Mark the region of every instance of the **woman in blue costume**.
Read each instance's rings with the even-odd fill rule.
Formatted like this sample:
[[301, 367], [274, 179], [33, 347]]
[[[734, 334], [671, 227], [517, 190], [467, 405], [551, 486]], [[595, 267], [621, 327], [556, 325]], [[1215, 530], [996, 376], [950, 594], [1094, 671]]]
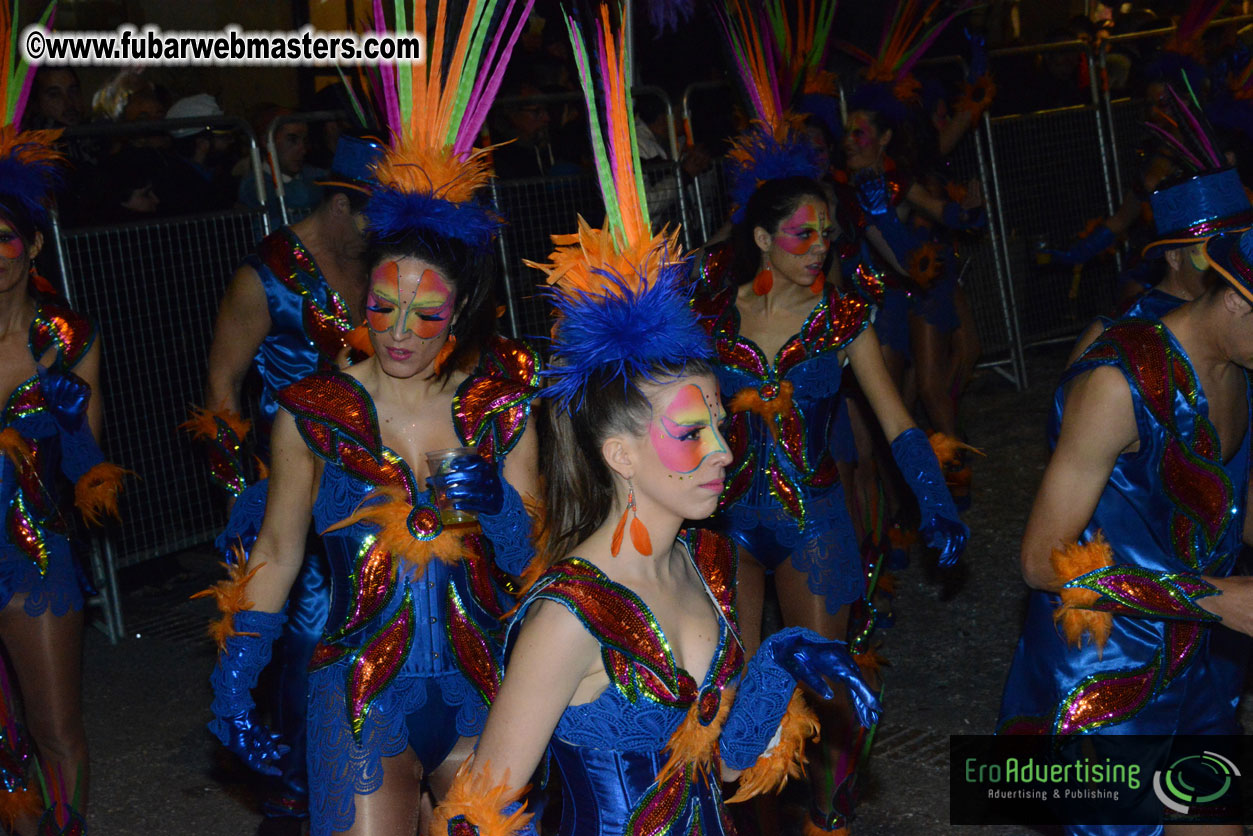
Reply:
[[[652, 235], [639, 184], [622, 44], [603, 5], [599, 25], [608, 142], [604, 142], [589, 82], [587, 88], [595, 148], [631, 149], [631, 158], [601, 159], [601, 186], [609, 216], [603, 230], [582, 226], [574, 243], [562, 236], [548, 266], [558, 309], [551, 380], [552, 455], [545, 457], [547, 508], [545, 553], [550, 565], [527, 592], [510, 628], [510, 655], [480, 745], [435, 817], [453, 833], [535, 831], [520, 808], [521, 789], [546, 757], [563, 792], [561, 834], [728, 833], [719, 780], [739, 778], [741, 799], [776, 786], [817, 728], [795, 692], [797, 675], [829, 695], [823, 675], [847, 681], [867, 723], [876, 705], [843, 646], [802, 630], [785, 631], [764, 645], [746, 669], [735, 621], [734, 547], [717, 534], [682, 529], [684, 519], [701, 519], [714, 511], [730, 455], [718, 427], [722, 413], [707, 342], [686, 302], [688, 261], [677, 256], [677, 232]], [[585, 80], [592, 66], [580, 36], [571, 37]]]
[[[81, 707], [81, 665], [84, 595], [69, 536], [72, 532], [63, 480], [73, 483], [75, 503], [87, 521], [97, 523], [105, 512], [114, 514], [121, 470], [105, 462], [96, 441], [102, 422], [102, 400], [99, 394], [100, 344], [91, 321], [72, 310], [34, 270], [34, 259], [44, 245], [49, 203], [60, 178], [62, 155], [52, 147], [59, 131], [19, 132], [24, 70], [1, 66], [0, 100], [19, 101], [0, 126], [0, 369], [0, 391], [5, 398], [0, 420], [0, 505], [5, 519], [0, 541], [0, 639], [12, 667], [25, 712], [18, 718], [6, 675], [0, 679], [0, 820], [15, 833], [56, 833], [83, 825], [88, 783], [88, 752]], [[34, 755], [51, 792], [41, 802], [34, 776], [27, 775]], [[10, 18], [0, 16], [0, 37], [8, 43]]]
[[[371, 241], [366, 318], [374, 355], [344, 371], [319, 372], [281, 391], [273, 434], [269, 498], [262, 526], [247, 563], [216, 591], [228, 615], [218, 628], [223, 648], [214, 675], [213, 733], [257, 770], [273, 772], [284, 751], [280, 740], [259, 724], [249, 692], [285, 619], [282, 608], [303, 558], [309, 520], [323, 536], [331, 574], [331, 605], [326, 630], [313, 656], [309, 683], [308, 764], [312, 834], [412, 833], [418, 826], [424, 780], [440, 798], [487, 715], [480, 673], [496, 669], [493, 629], [502, 614], [504, 573], [520, 574], [533, 554], [529, 539], [531, 523], [519, 493], [535, 493], [537, 442], [527, 420], [539, 373], [534, 352], [493, 335], [491, 244], [501, 222], [475, 199], [490, 175], [483, 151], [472, 147], [493, 86], [509, 55], [507, 50], [479, 75], [488, 91], [456, 102], [456, 89], [442, 90], [443, 78], [476, 77], [479, 59], [465, 54], [426, 80], [426, 65], [403, 66], [416, 102], [428, 94], [445, 102], [446, 127], [409, 119], [409, 103], [394, 115], [394, 144], [376, 170], [379, 184], [367, 208]], [[477, 512], [477, 527], [445, 528], [426, 481], [461, 510]], [[450, 473], [428, 474], [423, 453], [476, 444], [477, 455], [455, 459]], [[526, 21], [529, 3], [498, 23], [502, 37]], [[480, 14], [461, 25], [482, 28], [492, 23]], [[441, 7], [437, 32], [445, 29]]]
[[[1022, 549], [1023, 576], [1033, 589], [1026, 622], [1003, 695], [998, 731], [1005, 734], [1100, 735], [1155, 734], [1239, 734], [1235, 710], [1244, 679], [1244, 665], [1234, 663], [1223, 628], [1253, 635], [1253, 587], [1246, 578], [1230, 577], [1242, 543], [1253, 542], [1246, 515], [1250, 462], [1249, 424], [1253, 406], [1247, 369], [1252, 365], [1253, 234], [1228, 233], [1207, 240], [1204, 253], [1212, 268], [1203, 295], [1156, 320], [1127, 318], [1111, 325], [1066, 373], [1057, 391], [1050, 435], [1054, 449], [1028, 522]], [[1147, 825], [1119, 833], [1162, 833], [1161, 825]], [[1070, 832], [1102, 832], [1100, 827], [1075, 827]]]

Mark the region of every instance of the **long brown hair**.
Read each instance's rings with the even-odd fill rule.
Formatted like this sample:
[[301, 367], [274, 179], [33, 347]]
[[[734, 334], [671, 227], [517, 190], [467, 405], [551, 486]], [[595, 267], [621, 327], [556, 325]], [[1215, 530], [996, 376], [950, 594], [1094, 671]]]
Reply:
[[541, 557], [546, 566], [563, 558], [604, 524], [613, 509], [615, 495], [613, 474], [600, 451], [604, 441], [615, 434], [643, 435], [652, 416], [652, 403], [640, 387], [642, 383], [665, 384], [680, 378], [701, 375], [713, 376], [713, 366], [702, 360], [690, 360], [680, 365], [658, 364], [636, 379], [624, 381], [616, 369], [607, 368], [589, 379], [582, 402], [565, 411], [552, 404], [546, 411], [547, 449], [541, 461], [545, 498], [545, 517], [541, 541], [544, 545]]

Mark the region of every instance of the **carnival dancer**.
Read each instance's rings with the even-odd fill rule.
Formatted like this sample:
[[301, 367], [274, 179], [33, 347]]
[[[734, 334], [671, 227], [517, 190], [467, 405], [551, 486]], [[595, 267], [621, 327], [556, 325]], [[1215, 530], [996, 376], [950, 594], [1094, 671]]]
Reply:
[[[380, 97], [393, 136], [390, 149], [374, 167], [377, 182], [366, 210], [370, 239], [366, 317], [373, 356], [348, 368], [315, 373], [281, 391], [272, 443], [271, 486], [261, 530], [249, 557], [215, 592], [230, 607], [218, 630], [223, 649], [214, 676], [214, 734], [255, 768], [270, 773], [281, 760], [280, 738], [259, 725], [249, 692], [291, 610], [281, 612], [301, 566], [309, 520], [322, 535], [329, 566], [331, 610], [311, 664], [307, 735], [312, 833], [409, 833], [417, 826], [423, 778], [439, 798], [481, 726], [487, 705], [462, 668], [477, 663], [466, 648], [493, 655], [491, 629], [502, 612], [498, 566], [516, 575], [529, 563], [531, 522], [518, 493], [534, 493], [537, 445], [527, 420], [538, 371], [538, 357], [524, 346], [493, 336], [492, 243], [500, 222], [477, 198], [491, 173], [487, 150], [472, 148], [531, 4], [526, 2], [493, 24], [491, 5], [475, 6], [457, 29], [442, 3], [430, 27], [423, 4], [417, 5], [413, 29], [433, 45], [451, 28], [447, 61], [400, 66], [386, 72]], [[422, 488], [427, 477], [459, 510], [477, 512], [478, 528], [445, 528], [431, 492]], [[422, 453], [472, 445], [478, 453], [454, 459], [448, 472], [431, 473]]]
[[[309, 216], [266, 237], [242, 263], [227, 288], [220, 307], [209, 357], [205, 409], [196, 409], [186, 427], [206, 445], [212, 479], [230, 498], [232, 516], [218, 545], [228, 559], [237, 543], [247, 550], [255, 540], [265, 508], [267, 484], [264, 479], [249, 484], [253, 468], [247, 438], [251, 423], [242, 417], [242, 388], [249, 369], [255, 367], [261, 382], [259, 423], [255, 437], [257, 469], [264, 472], [271, 427], [278, 410], [278, 392], [315, 372], [346, 364], [370, 345], [354, 326], [364, 322], [365, 268], [364, 209], [373, 179], [370, 168], [383, 154], [378, 142], [351, 136], [341, 136], [320, 203]], [[270, 712], [277, 728], [294, 749], [262, 801], [262, 812], [270, 819], [302, 819], [308, 816], [308, 784], [304, 753], [308, 669], [313, 650], [322, 634], [330, 601], [326, 561], [315, 536], [287, 606], [288, 617], [278, 652]]]
[[[1199, 297], [1203, 290], [1203, 278], [1208, 266], [1203, 253], [1204, 241], [1214, 234], [1243, 230], [1253, 226], [1253, 207], [1236, 170], [1228, 165], [1217, 144], [1182, 95], [1172, 86], [1167, 90], [1172, 123], [1188, 126], [1187, 130], [1180, 129], [1179, 136], [1169, 132], [1161, 133], [1165, 149], [1171, 149], [1182, 175], [1167, 181], [1149, 197], [1157, 237], [1143, 249], [1142, 258], [1146, 261], [1160, 259], [1165, 262], [1166, 275], [1131, 303], [1120, 317], [1159, 319], [1185, 302]], [[1103, 332], [1112, 320], [1102, 317], [1091, 324], [1080, 337], [1072, 351], [1068, 362], [1073, 363]]]
[[[1253, 354], [1253, 233], [1221, 234], [1207, 240], [1203, 250], [1210, 266], [1203, 294], [1157, 320], [1127, 319], [1114, 323], [1066, 372], [1057, 392], [1050, 440], [1054, 448], [1028, 521], [1022, 548], [1022, 572], [1032, 591], [1026, 622], [1005, 687], [998, 726], [1000, 733], [1081, 734], [1239, 734], [1235, 711], [1245, 672], [1213, 649], [1224, 628], [1253, 635], [1253, 579], [1230, 576], [1242, 542], [1253, 542], [1247, 526], [1251, 399], [1248, 373]], [[1161, 833], [1160, 825], [1125, 832]], [[1098, 832], [1076, 826], [1072, 832]]]
[[[99, 379], [101, 348], [93, 323], [75, 311], [35, 271], [34, 259], [45, 244], [49, 204], [60, 181], [63, 156], [54, 147], [61, 131], [18, 131], [33, 75], [15, 51], [16, 12], [0, 5], [0, 101], [5, 103], [0, 138], [0, 367], [5, 368], [0, 386], [5, 398], [0, 420], [0, 503], [6, 520], [0, 544], [0, 639], [13, 670], [24, 711], [19, 715], [7, 675], [0, 675], [0, 824], [20, 834], [84, 833], [88, 783], [88, 753], [81, 708], [81, 665], [84, 596], [69, 537], [72, 531], [59, 479], [66, 476], [74, 485], [74, 504], [90, 524], [117, 513], [117, 494], [124, 471], [105, 461], [96, 441], [103, 421]], [[37, 783], [32, 759], [36, 760], [43, 779]], [[47, 25], [51, 5], [39, 23]], [[48, 788], [40, 800], [39, 784]]]
[[[771, 79], [770, 39], [762, 37], [761, 19], [739, 1], [728, 4], [727, 29], [759, 120], [733, 143], [732, 195], [735, 205], [730, 276], [719, 281], [709, 270], [693, 304], [716, 342], [718, 379], [731, 417], [726, 434], [735, 457], [722, 498], [722, 525], [740, 547], [741, 609], [747, 642], [754, 647], [760, 632], [764, 572], [773, 572], [785, 624], [806, 626], [831, 639], [848, 635], [850, 605], [870, 595], [862, 559], [861, 542], [846, 506], [831, 447], [843, 366], [849, 363], [922, 510], [922, 530], [947, 566], [960, 555], [969, 532], [956, 512], [928, 438], [916, 428], [886, 370], [866, 300], [824, 282], [831, 227], [824, 191], [812, 178], [813, 148], [782, 105]], [[811, 813], [815, 826], [832, 830], [843, 827], [851, 810], [851, 769], [847, 742], [830, 722], [823, 746], [827, 788], [815, 791]]]
[[[800, 771], [803, 745], [818, 727], [796, 691], [798, 679], [830, 697], [824, 676], [845, 682], [865, 723], [878, 707], [842, 644], [796, 628], [771, 637], [746, 667], [736, 625], [734, 546], [715, 533], [680, 527], [713, 513], [731, 455], [718, 428], [723, 412], [711, 366], [712, 349], [687, 303], [689, 262], [678, 251], [677, 230], [653, 234], [644, 199], [629, 93], [629, 48], [602, 4], [596, 31], [597, 52], [589, 56], [577, 24], [568, 20], [585, 93], [607, 219], [602, 230], [580, 223], [577, 235], [553, 236], [557, 249], [544, 266], [558, 310], [549, 387], [553, 451], [545, 460], [548, 567], [527, 593], [510, 627], [511, 653], [479, 747], [436, 815], [437, 829], [447, 819], [449, 834], [536, 832], [521, 804], [522, 789], [548, 752], [562, 785], [562, 834], [681, 833], [728, 833], [719, 780], [740, 780], [736, 801], [772, 789]], [[604, 125], [592, 84], [593, 67], [599, 65]], [[622, 10], [622, 29], [630, 31], [629, 6]]]

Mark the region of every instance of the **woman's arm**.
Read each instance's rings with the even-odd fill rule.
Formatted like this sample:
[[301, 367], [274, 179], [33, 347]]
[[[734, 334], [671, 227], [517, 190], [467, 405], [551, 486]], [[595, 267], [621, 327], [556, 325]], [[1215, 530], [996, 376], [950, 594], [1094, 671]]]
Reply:
[[916, 426], [904, 404], [900, 394], [890, 376], [884, 363], [879, 341], [872, 325], [866, 328], [845, 350], [853, 371], [888, 440], [894, 439], [901, 433]]
[[100, 386], [100, 371], [102, 351], [102, 337], [98, 331], [92, 345], [72, 371], [91, 387], [92, 396], [88, 402], [87, 415], [88, 425], [98, 445], [103, 445], [103, 393]]
[[285, 604], [288, 594], [305, 556], [305, 542], [311, 516], [316, 462], [300, 435], [293, 417], [281, 409], [274, 423], [271, 440], [271, 456], [268, 499], [260, 532], [248, 560], [249, 568], [264, 567], [248, 582], [247, 595], [259, 612], [279, 612]]
[[492, 785], [507, 785], [512, 791], [524, 787], [538, 766], [560, 718], [588, 673], [601, 665], [598, 644], [573, 614], [560, 604], [541, 600], [527, 615], [508, 661], [502, 685], [490, 711], [474, 757], [474, 770], [486, 770], [492, 777]]

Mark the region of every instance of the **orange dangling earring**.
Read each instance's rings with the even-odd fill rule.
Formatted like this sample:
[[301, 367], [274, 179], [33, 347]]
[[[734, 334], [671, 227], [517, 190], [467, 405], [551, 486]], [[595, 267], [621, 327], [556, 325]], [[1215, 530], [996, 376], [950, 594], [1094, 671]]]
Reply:
[[752, 288], [754, 293], [759, 296], [763, 296], [771, 291], [773, 284], [773, 276], [768, 262], [755, 277], [753, 281]]
[[815, 280], [810, 287], [811, 292], [815, 295], [821, 295], [824, 289], [826, 281], [826, 277], [824, 272], [819, 272]]
[[642, 555], [652, 555], [651, 539], [644, 524], [638, 517], [636, 504], [634, 496], [633, 486], [628, 479], [629, 490], [627, 504], [613, 534], [611, 541], [611, 556], [616, 557], [620, 551], [629, 513], [631, 515], [630, 534], [633, 547]]

